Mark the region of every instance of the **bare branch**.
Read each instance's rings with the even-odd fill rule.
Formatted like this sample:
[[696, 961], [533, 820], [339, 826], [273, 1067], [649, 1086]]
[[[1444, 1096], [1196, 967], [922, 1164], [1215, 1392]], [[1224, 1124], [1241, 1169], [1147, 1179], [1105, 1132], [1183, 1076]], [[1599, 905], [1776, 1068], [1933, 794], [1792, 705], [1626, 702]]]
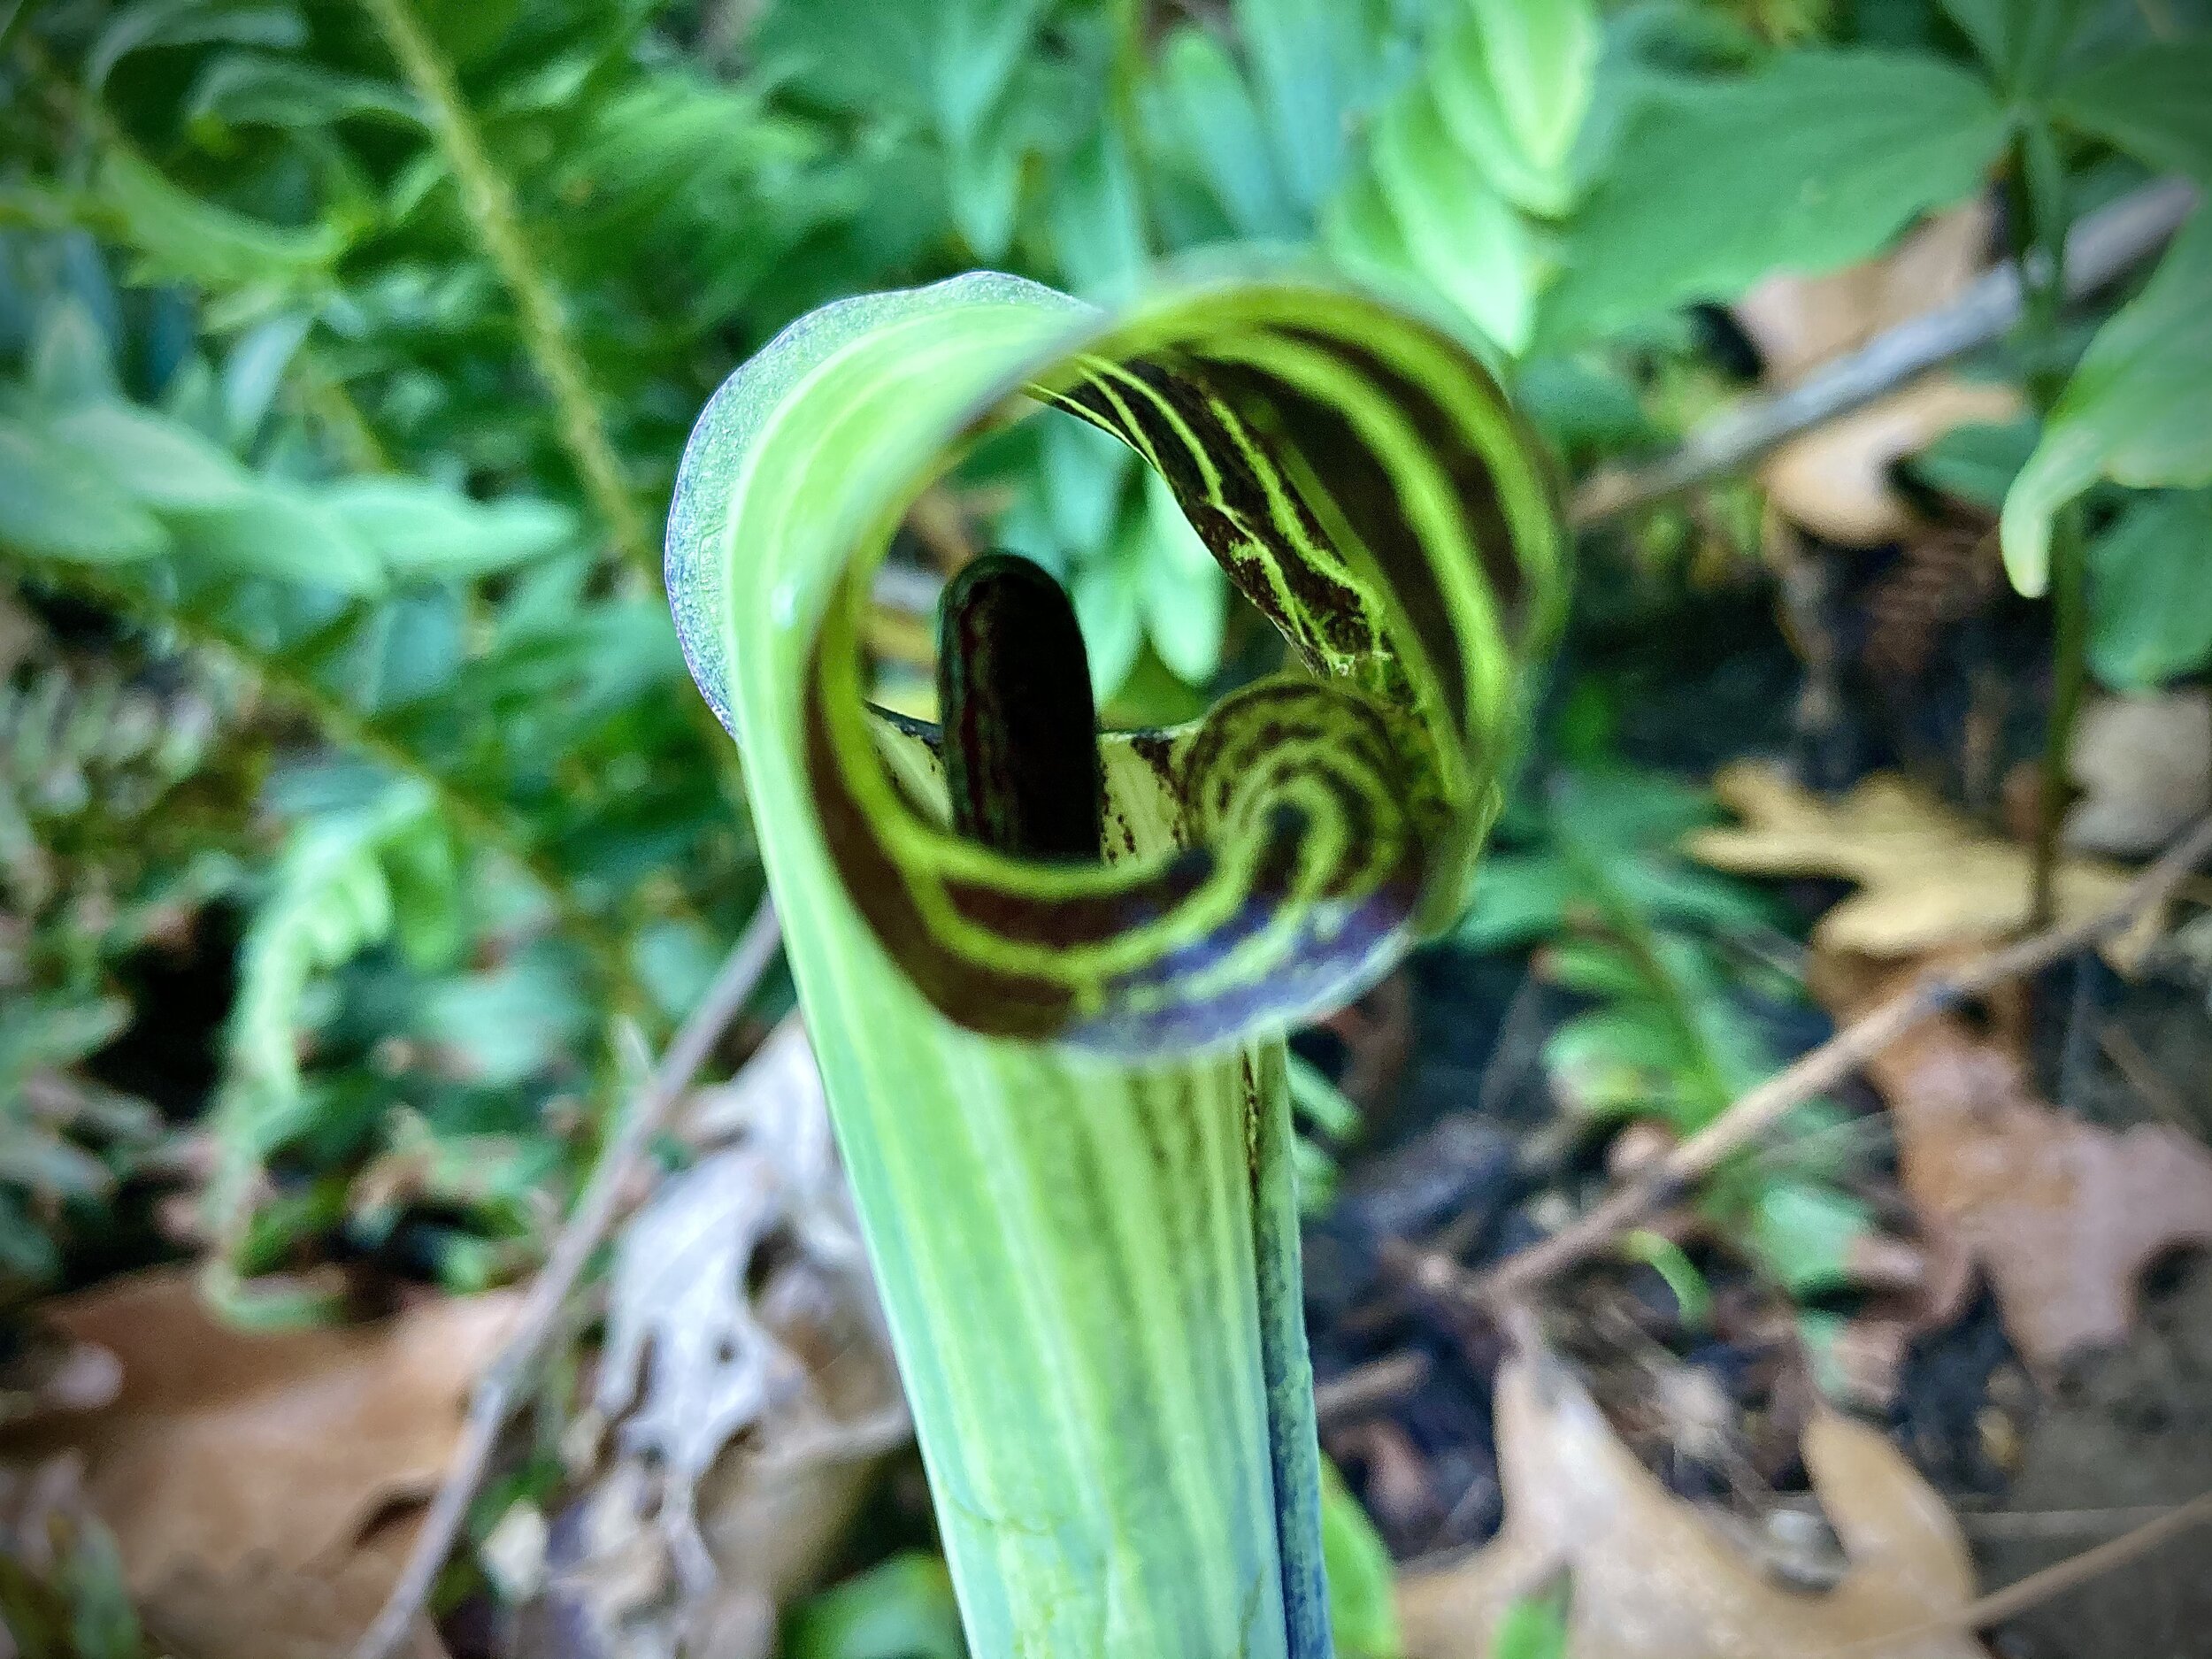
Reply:
[[[1898, 326], [1785, 390], [1748, 398], [1693, 432], [1676, 450], [1645, 467], [1601, 472], [1586, 480], [1576, 493], [1568, 517], [1578, 530], [1614, 520], [1703, 482], [1737, 472], [1790, 439], [1894, 391], [1922, 373], [2001, 337], [2023, 314], [2021, 275], [2009, 263], [1988, 272], [1957, 299]], [[2082, 219], [2068, 239], [2064, 276], [2070, 300], [2091, 295], [2161, 250], [2196, 204], [2199, 192], [2186, 180], [2170, 179], [2146, 187]]]
[[1417, 1287], [1458, 1303], [1499, 1308], [1516, 1301], [1535, 1285], [1609, 1248], [1614, 1240], [1764, 1136], [1806, 1102], [1840, 1081], [1913, 1026], [1993, 987], [2027, 976], [2116, 933], [2171, 895], [2212, 852], [2212, 818], [2207, 818], [2140, 874], [2110, 909], [1989, 953], [1954, 972], [1930, 973], [1910, 988], [1855, 1021], [1744, 1095], [1707, 1126], [1678, 1145], [1649, 1171], [1630, 1181], [1571, 1225], [1477, 1276], [1439, 1252], [1399, 1251], [1396, 1265]]
[[541, 1356], [585, 1268], [615, 1221], [623, 1192], [672, 1107], [687, 1094], [725, 1030], [743, 1006], [776, 956], [780, 936], [774, 910], [764, 898], [757, 914], [728, 955], [711, 986], [676, 1033], [600, 1159], [528, 1293], [512, 1336], [477, 1386], [454, 1458], [429, 1509], [405, 1568], [377, 1618], [355, 1648], [353, 1659], [395, 1659], [403, 1652], [479, 1488], [502, 1429], [524, 1394], [524, 1383]]

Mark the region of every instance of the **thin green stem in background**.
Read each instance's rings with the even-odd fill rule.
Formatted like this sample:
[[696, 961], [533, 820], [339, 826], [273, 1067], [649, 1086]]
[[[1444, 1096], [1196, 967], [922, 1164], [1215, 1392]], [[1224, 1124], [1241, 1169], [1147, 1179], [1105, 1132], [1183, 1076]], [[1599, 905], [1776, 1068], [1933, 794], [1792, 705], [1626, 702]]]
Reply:
[[[663, 586], [659, 553], [626, 481], [586, 367], [567, 328], [561, 303], [531, 253], [522, 230], [512, 187], [490, 157], [450, 65], [421, 25], [410, 0], [360, 0], [431, 117], [441, 148], [454, 173], [466, 215], [488, 257], [516, 303], [525, 349], [552, 398], [560, 439], [619, 557], [644, 594], [658, 593]], [[734, 810], [744, 799], [741, 772], [728, 750], [725, 735], [703, 703], [690, 697], [685, 708], [705, 748], [724, 799]]]
[[511, 183], [490, 158], [450, 67], [406, 0], [360, 0], [429, 114], [442, 150], [453, 170], [465, 209], [488, 257], [517, 304], [525, 348], [553, 401], [561, 440], [620, 557], [649, 593], [660, 586], [659, 561], [649, 530], [626, 483], [586, 368], [568, 331], [561, 303], [527, 248]]
[[[2064, 179], [2054, 134], [2046, 124], [2025, 127], [2014, 142], [2007, 181], [2011, 239], [2024, 296], [2021, 334], [2029, 359], [2027, 384], [2038, 417], [2047, 419], [2069, 378], [2059, 354], [2064, 297], [2068, 212]], [[2032, 873], [2030, 929], [2050, 926], [2055, 914], [2055, 876], [2069, 789], [2070, 742], [2086, 678], [2087, 626], [2085, 534], [2080, 506], [2078, 502], [2064, 509], [2053, 526], [2054, 688], [2039, 774], [2039, 811]]]
[[2040, 788], [2032, 873], [2033, 879], [2030, 926], [2038, 929], [2049, 926], [2056, 915], [2055, 880], [2070, 782], [2070, 742], [2087, 682], [2088, 610], [2086, 543], [2081, 503], [2075, 501], [2061, 510], [2053, 521], [2050, 547], [2052, 601], [2055, 626], [2053, 695], [2040, 766]]

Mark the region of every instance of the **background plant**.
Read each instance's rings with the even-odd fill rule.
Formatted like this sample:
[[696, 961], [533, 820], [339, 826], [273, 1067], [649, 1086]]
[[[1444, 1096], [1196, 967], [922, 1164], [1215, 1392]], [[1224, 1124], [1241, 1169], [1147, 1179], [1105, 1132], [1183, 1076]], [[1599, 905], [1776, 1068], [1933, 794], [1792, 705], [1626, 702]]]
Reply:
[[[2212, 182], [2204, 9], [2013, 1], [1499, 5], [1479, 0], [1238, 0], [1225, 6], [1057, 0], [319, 5], [256, 0], [62, 0], [7, 14], [0, 177], [0, 1240], [8, 1296], [96, 1271], [110, 1240], [204, 1253], [219, 1286], [292, 1272], [250, 1300], [266, 1317], [331, 1311], [333, 1263], [366, 1262], [462, 1288], [526, 1271], [620, 1090], [632, 1032], [656, 1041], [696, 997], [760, 887], [737, 784], [685, 680], [652, 569], [682, 434], [726, 369], [815, 303], [989, 264], [1110, 299], [1163, 257], [1303, 250], [1479, 334], [1571, 480], [1665, 448], [1741, 373], [1709, 313], [1776, 271], [1821, 271], [1884, 250], [1919, 216], [1996, 189], [2034, 278], [2019, 337], [1966, 365], [2027, 394], [2032, 419], [1941, 441], [1916, 467], [1952, 498], [2004, 509], [2004, 550], [2024, 589], [2051, 584], [2062, 673], [2024, 690], [2062, 733], [2076, 669], [2128, 690], [2200, 676], [2212, 657], [2207, 227], [2200, 211], [2159, 264], [2087, 305], [2060, 305], [2055, 253], [2082, 215], [2166, 173]], [[1071, 429], [978, 452], [899, 560], [933, 573], [992, 543], [1036, 556], [1073, 592], [1109, 716], [1166, 720], [1263, 664], [1261, 634], [1125, 453]], [[1687, 614], [1763, 549], [1756, 489], [1732, 480], [1586, 538], [1584, 622]], [[1588, 968], [1600, 1016], [1640, 1007], [1659, 981], [1619, 976], [1620, 929], [1587, 904], [1523, 932]], [[1732, 986], [1747, 970], [1711, 918], [1628, 908]], [[1732, 997], [1699, 972], [1667, 993], [1696, 1027]], [[873, 633], [891, 690], [915, 618], [887, 606]], [[198, 1201], [188, 1227], [154, 1202], [180, 1190]]]

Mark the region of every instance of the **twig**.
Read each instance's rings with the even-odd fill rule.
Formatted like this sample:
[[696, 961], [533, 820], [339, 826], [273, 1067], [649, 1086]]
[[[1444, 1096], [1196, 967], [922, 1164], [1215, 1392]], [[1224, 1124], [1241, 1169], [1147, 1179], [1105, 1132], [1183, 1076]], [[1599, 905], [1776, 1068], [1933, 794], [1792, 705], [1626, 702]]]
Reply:
[[559, 301], [526, 247], [511, 182], [490, 158], [449, 65], [415, 14], [411, 0], [360, 0], [426, 110], [460, 189], [464, 209], [494, 267], [517, 304], [527, 351], [554, 403], [561, 441], [620, 555], [647, 584], [647, 592], [659, 591], [659, 562], [620, 466], [581, 358], [571, 339]]
[[2112, 1540], [1978, 1600], [1967, 1609], [1962, 1620], [1978, 1629], [2001, 1624], [2136, 1559], [2196, 1527], [2212, 1521], [2212, 1493], [2207, 1493]]
[[2201, 1127], [2185, 1105], [2181, 1095], [2131, 1034], [2121, 1025], [2108, 1020], [2100, 1026], [2100, 1045], [2133, 1091], [2160, 1116], [2173, 1125], [2191, 1134], [2201, 1133]]
[[515, 1333], [475, 1388], [454, 1458], [427, 1512], [408, 1562], [380, 1613], [355, 1649], [354, 1659], [396, 1659], [430, 1594], [476, 1494], [500, 1433], [585, 1268], [614, 1222], [624, 1189], [668, 1113], [689, 1088], [722, 1033], [745, 1003], [776, 955], [780, 936], [776, 916], [766, 900], [728, 956], [712, 984], [674, 1036], [600, 1158], [518, 1312]]
[[1426, 1382], [1432, 1368], [1427, 1356], [1417, 1350], [1407, 1350], [1371, 1361], [1317, 1386], [1314, 1395], [1317, 1418], [1324, 1427], [1373, 1411], [1417, 1391]]
[[1988, 1628], [2007, 1621], [2131, 1563], [2196, 1527], [2212, 1521], [2212, 1493], [2206, 1493], [2189, 1503], [2166, 1511], [2126, 1533], [1980, 1598], [1956, 1613], [1822, 1651], [1815, 1659], [1842, 1659], [1856, 1655], [1867, 1657], [1893, 1653], [1912, 1639], [1952, 1631]]
[[1743, 1095], [1706, 1127], [1682, 1142], [1648, 1171], [1626, 1184], [1571, 1225], [1479, 1276], [1432, 1252], [1403, 1262], [1404, 1270], [1421, 1289], [1451, 1300], [1494, 1306], [1509, 1302], [1562, 1270], [1606, 1249], [1618, 1235], [1681, 1194], [1770, 1131], [1811, 1097], [1839, 1082], [1917, 1024], [1997, 985], [2023, 978], [2118, 932], [2170, 895], [2212, 851], [2212, 818], [2207, 818], [2137, 878], [2110, 909], [1991, 952], [1951, 972], [1932, 972]]
[[[1693, 432], [1676, 450], [1644, 468], [1596, 473], [1577, 492], [1569, 515], [1578, 529], [1617, 518], [1707, 480], [1738, 471], [1801, 432], [1868, 404], [1926, 371], [1999, 339], [2013, 326], [2024, 309], [2019, 273], [2008, 264], [1988, 273], [1955, 300], [1894, 327], [1788, 389], [1748, 399]], [[2155, 182], [2084, 219], [2067, 240], [2063, 279], [2070, 300], [2092, 294], [2162, 248], [2197, 202], [2195, 187], [2178, 179]]]
[[765, 1482], [785, 1480], [816, 1469], [869, 1460], [894, 1451], [913, 1439], [913, 1425], [910, 1411], [902, 1397], [889, 1406], [853, 1419], [831, 1423], [819, 1428], [786, 1437], [749, 1466], [753, 1479]]
[[2123, 1508], [2028, 1511], [1967, 1509], [1957, 1513], [1962, 1528], [1972, 1538], [1985, 1540], [2047, 1539], [2124, 1532], [2173, 1515], [2176, 1507], [2169, 1504]]

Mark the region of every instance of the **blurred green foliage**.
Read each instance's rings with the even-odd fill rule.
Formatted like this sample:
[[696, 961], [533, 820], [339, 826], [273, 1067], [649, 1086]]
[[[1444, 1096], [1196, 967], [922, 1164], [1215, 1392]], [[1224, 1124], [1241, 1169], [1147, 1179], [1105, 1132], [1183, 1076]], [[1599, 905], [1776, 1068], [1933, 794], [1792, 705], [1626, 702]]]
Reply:
[[[1787, 959], [1794, 950], [1771, 903], [1754, 887], [1689, 863], [1678, 843], [1718, 815], [1710, 797], [1658, 774], [1587, 759], [1540, 775], [1502, 828], [1508, 846], [1486, 860], [1452, 944], [1474, 950], [1535, 949], [1532, 970], [1585, 1004], [1550, 1030], [1541, 1055], [1553, 1094], [1565, 1110], [1594, 1129], [1644, 1120], [1683, 1139], [1702, 1129], [1786, 1059], [1778, 1028], [1805, 994]], [[1847, 1185], [1854, 1171], [1845, 1119], [1832, 1105], [1816, 1101], [1797, 1110], [1778, 1148], [1737, 1163], [1710, 1181], [1700, 1202], [1703, 1215], [1747, 1259], [1795, 1296], [1839, 1289], [1851, 1281], [1851, 1248], [1872, 1230], [1872, 1214]], [[1691, 1323], [1702, 1291], [1686, 1259], [1649, 1234], [1628, 1246], [1671, 1280]]]
[[143, 1633], [126, 1586], [124, 1566], [112, 1535], [80, 1505], [66, 1511], [30, 1516], [13, 1525], [8, 1549], [0, 1550], [0, 1618], [19, 1659], [160, 1659], [162, 1649]]
[[[73, 1226], [138, 1171], [197, 1181], [219, 1286], [368, 1253], [466, 1286], [526, 1263], [616, 1094], [626, 1028], [657, 1039], [696, 995], [759, 890], [733, 761], [682, 672], [648, 546], [691, 421], [719, 378], [790, 319], [830, 296], [991, 264], [1109, 296], [1161, 262], [1276, 253], [1333, 262], [1481, 338], [1571, 473], [1671, 443], [1713, 367], [1681, 308], [1878, 252], [1918, 215], [1967, 197], [2031, 135], [2068, 212], [2171, 168], [2208, 179], [2201, 6], [1929, 0], [57, 0], [10, 12], [0, 45], [0, 722], [1, 1272], [14, 1291], [61, 1272]], [[2000, 496], [2027, 456], [2021, 521], [2093, 480], [2098, 669], [2130, 686], [2202, 668], [2206, 460], [2202, 219], [2138, 296], [2124, 290], [2051, 423], [1985, 473]], [[984, 449], [948, 485], [972, 533], [1038, 557], [1071, 587], [1110, 713], [1133, 721], [1179, 716], [1259, 648], [1216, 569], [1125, 451], [1043, 420]], [[1608, 854], [1559, 846], [1604, 926], [1541, 909], [1522, 924], [1599, 995], [1555, 1058], [1579, 1077], [1618, 1076], [1626, 1044], [1698, 1045], [1663, 1102], [1686, 1126], [1772, 1058], [1715, 1028], [1714, 887], [1625, 888]], [[145, 986], [150, 961], [228, 957], [211, 1087], [148, 1108], [111, 1086], [114, 1045], [207, 1045]], [[1485, 897], [1570, 878], [1502, 859]]]

